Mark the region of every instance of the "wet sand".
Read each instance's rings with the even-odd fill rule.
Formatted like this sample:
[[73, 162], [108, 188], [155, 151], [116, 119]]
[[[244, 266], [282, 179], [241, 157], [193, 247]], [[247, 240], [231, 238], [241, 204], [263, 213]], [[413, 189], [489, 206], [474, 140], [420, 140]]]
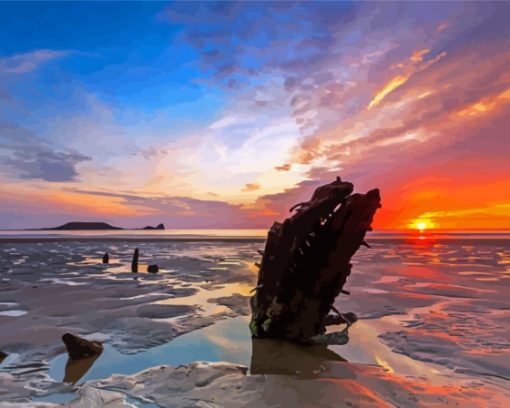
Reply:
[[[51, 406], [58, 404], [88, 407], [99, 401], [110, 401], [111, 406], [362, 406], [510, 406], [510, 300], [510, 245], [506, 239], [425, 241], [415, 240], [373, 240], [371, 249], [362, 248], [355, 257], [353, 272], [346, 286], [352, 295], [337, 298], [336, 308], [357, 313], [360, 320], [349, 329], [350, 342], [342, 346], [304, 348], [271, 341], [251, 341], [247, 327], [248, 297], [256, 279], [257, 249], [263, 248], [263, 240], [176, 241], [74, 240], [38, 242], [0, 242], [0, 350], [9, 354], [0, 364], [0, 406]], [[65, 331], [105, 342], [105, 351], [96, 359], [69, 366], [60, 338]], [[140, 271], [146, 271], [146, 264], [157, 263], [161, 269], [158, 274], [128, 272], [134, 246], [140, 247]], [[100, 264], [104, 251], [110, 253], [110, 265]]]

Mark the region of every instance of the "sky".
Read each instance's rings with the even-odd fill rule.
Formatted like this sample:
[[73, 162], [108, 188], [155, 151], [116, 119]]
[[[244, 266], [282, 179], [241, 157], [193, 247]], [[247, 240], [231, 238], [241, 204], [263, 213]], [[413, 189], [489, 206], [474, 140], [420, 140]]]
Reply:
[[354, 183], [357, 192], [380, 188], [383, 205], [374, 222], [375, 229], [437, 228], [444, 229], [510, 228], [510, 3], [500, 2], [352, 2], [177, 2], [1, 3], [0, 8], [0, 229], [50, 227], [70, 221], [103, 221], [128, 228], [163, 223], [169, 228], [265, 228], [287, 216], [292, 205], [308, 199], [317, 186], [333, 181], [337, 175]]

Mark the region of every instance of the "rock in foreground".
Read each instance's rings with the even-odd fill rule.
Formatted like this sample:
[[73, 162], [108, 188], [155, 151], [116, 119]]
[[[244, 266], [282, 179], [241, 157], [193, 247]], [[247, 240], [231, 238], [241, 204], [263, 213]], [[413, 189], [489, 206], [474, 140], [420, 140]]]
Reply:
[[65, 345], [70, 358], [71, 359], [80, 359], [90, 357], [97, 356], [101, 354], [103, 350], [103, 345], [96, 341], [90, 341], [79, 337], [69, 333], [67, 333], [62, 336], [62, 340]]

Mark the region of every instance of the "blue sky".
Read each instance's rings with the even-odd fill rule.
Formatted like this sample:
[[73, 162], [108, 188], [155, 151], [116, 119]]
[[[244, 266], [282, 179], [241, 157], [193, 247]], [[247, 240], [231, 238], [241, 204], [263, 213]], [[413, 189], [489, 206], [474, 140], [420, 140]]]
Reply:
[[[26, 92], [32, 103], [37, 105], [47, 98], [56, 103], [60, 101], [65, 105], [80, 102], [67, 100], [73, 95], [65, 88], [82, 87], [95, 94], [106, 102], [119, 107], [140, 107], [145, 113], [173, 105], [177, 117], [196, 117], [196, 110], [185, 106], [180, 108], [174, 105], [200, 101], [204, 91], [192, 81], [200, 75], [197, 66], [193, 63], [197, 57], [195, 50], [184, 43], [176, 41], [176, 37], [182, 30], [182, 26], [164, 21], [158, 14], [166, 7], [164, 3], [111, 3], [106, 6], [100, 3], [56, 3], [49, 6], [43, 2], [2, 4], [4, 18], [0, 27], [1, 51], [4, 56], [28, 53], [39, 49], [58, 50], [64, 54], [51, 66], [41, 68], [27, 79], [32, 82], [26, 85]], [[206, 107], [202, 106], [201, 110], [213, 111], [211, 102]], [[24, 90], [18, 84], [13, 84], [19, 92]], [[30, 92], [36, 84], [39, 93]], [[208, 91], [208, 97], [212, 99], [215, 92]]]
[[[5, 193], [0, 201], [0, 228], [31, 227], [83, 218], [127, 225], [164, 221], [177, 227], [265, 226], [284, 215], [293, 202], [306, 199], [314, 187], [339, 175], [354, 182], [361, 191], [378, 185], [395, 206], [385, 207], [379, 218], [384, 228], [401, 228], [420, 218], [431, 218], [431, 224], [447, 227], [510, 224], [505, 195], [507, 172], [502, 170], [508, 151], [504, 133], [508, 110], [510, 28], [506, 20], [510, 7], [507, 3], [276, 2], [74, 2], [0, 3], [0, 179]], [[486, 199], [474, 198], [469, 192], [482, 182], [478, 173], [466, 181], [459, 170], [475, 166], [484, 168], [483, 177], [496, 183]], [[452, 193], [450, 184], [458, 186], [459, 191]]]

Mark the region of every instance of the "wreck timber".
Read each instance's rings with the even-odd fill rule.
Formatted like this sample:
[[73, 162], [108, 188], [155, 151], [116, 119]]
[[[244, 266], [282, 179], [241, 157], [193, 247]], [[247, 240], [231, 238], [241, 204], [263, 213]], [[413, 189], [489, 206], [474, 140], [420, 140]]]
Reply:
[[313, 342], [315, 336], [325, 334], [326, 326], [332, 322], [342, 320], [329, 314], [331, 310], [336, 310], [333, 305], [335, 299], [341, 292], [348, 293], [342, 289], [353, 267], [349, 261], [361, 245], [368, 245], [365, 241], [365, 233], [371, 230], [371, 224], [376, 210], [381, 207], [379, 189], [374, 189], [364, 194], [353, 194], [353, 184], [338, 178], [331, 183], [317, 188], [310, 201], [298, 204], [290, 209], [295, 213], [282, 223], [275, 222], [269, 231], [259, 269], [258, 282], [251, 300], [252, 318], [250, 324], [250, 330], [253, 337], [262, 338], [278, 338], [301, 342]]

